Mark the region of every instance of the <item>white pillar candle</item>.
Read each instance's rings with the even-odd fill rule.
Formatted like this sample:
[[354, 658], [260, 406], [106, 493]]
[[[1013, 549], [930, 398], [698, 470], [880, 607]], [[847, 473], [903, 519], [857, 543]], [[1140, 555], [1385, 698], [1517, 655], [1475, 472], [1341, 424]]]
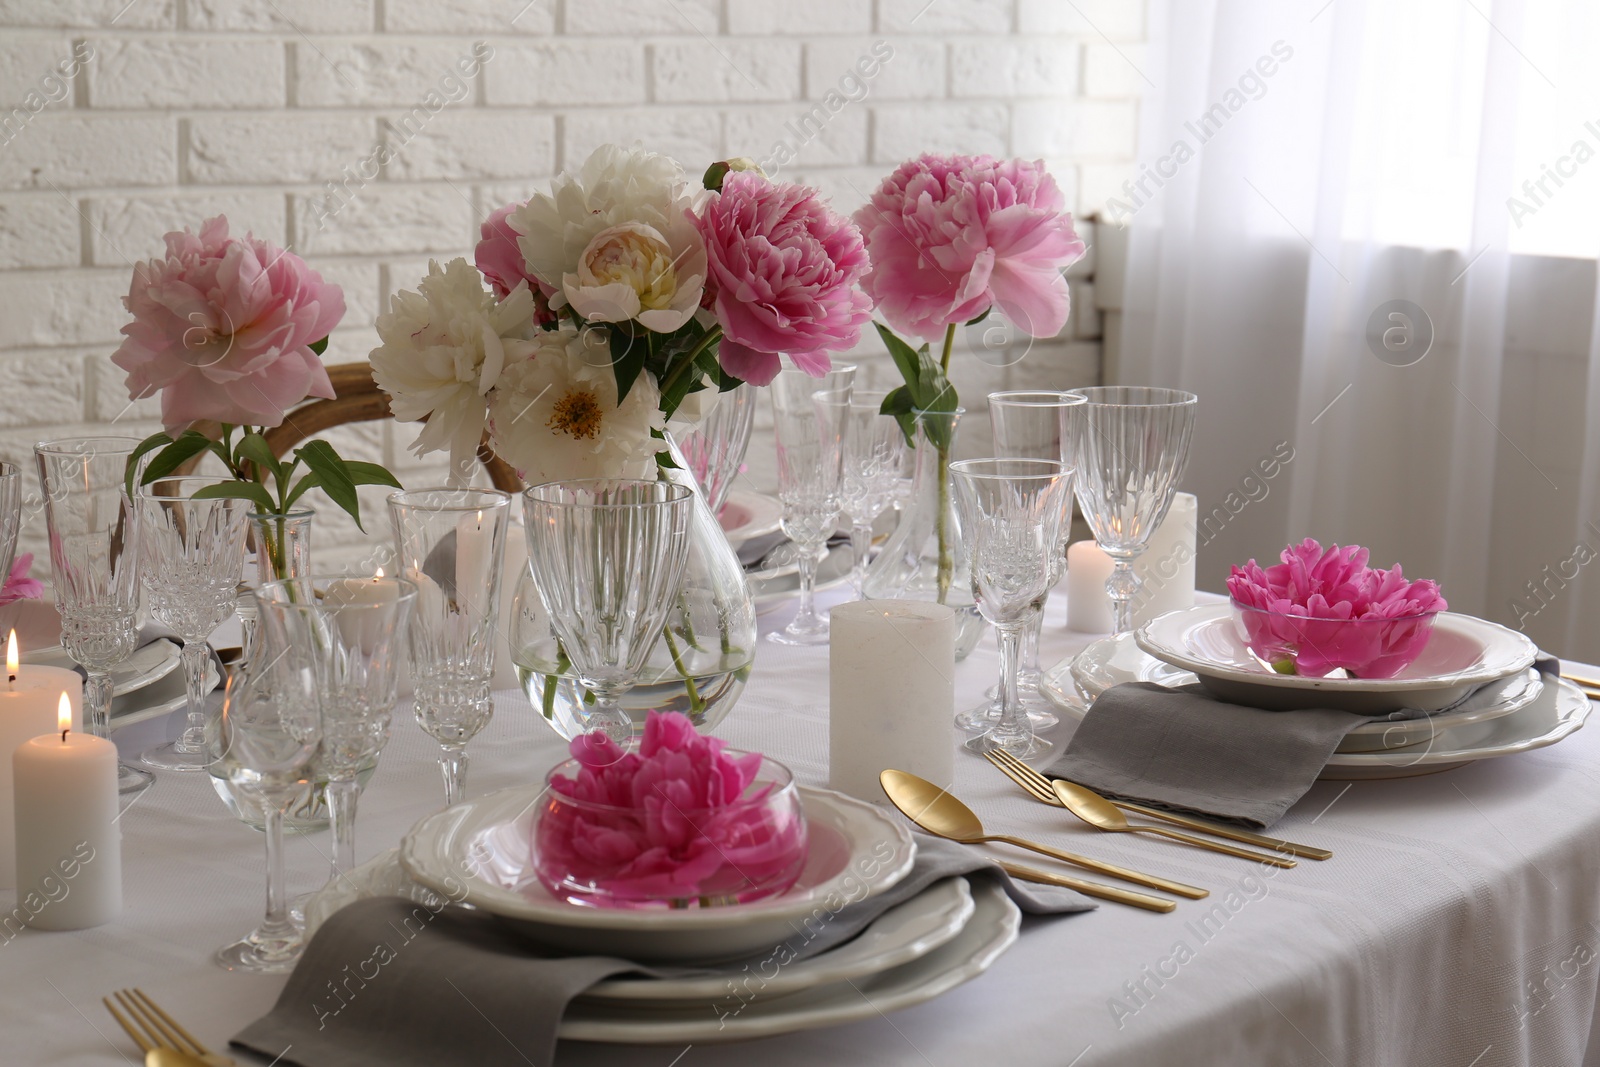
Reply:
[[1114, 628], [1114, 618], [1105, 584], [1113, 569], [1112, 559], [1090, 539], [1070, 544], [1067, 555], [1067, 617], [1069, 630], [1085, 633], [1110, 633]]
[[829, 653], [830, 681], [830, 787], [861, 799], [886, 805], [879, 779], [880, 771], [891, 768], [910, 772], [948, 789], [953, 783], [955, 742], [953, 722], [956, 619], [952, 607], [919, 601], [874, 600], [841, 604], [831, 610]]
[[471, 515], [464, 515], [457, 522], [456, 533], [455, 581], [457, 602], [463, 614], [468, 613], [467, 604], [483, 599], [490, 585], [491, 544], [494, 519], [490, 517], [486, 526], [484, 511], [479, 511]]
[[12, 754], [29, 739], [49, 732], [56, 725], [60, 694], [66, 693], [72, 709], [72, 730], [82, 730], [82, 679], [75, 671], [43, 665], [18, 663], [14, 630], [8, 639], [6, 675], [0, 681], [0, 890], [17, 886], [15, 860], [12, 767]]
[[117, 918], [122, 908], [119, 815], [116, 747], [108, 740], [70, 731], [71, 707], [65, 692], [59, 696], [58, 730], [27, 741], [11, 756], [16, 805], [15, 809], [18, 906], [29, 926], [43, 930], [76, 930], [99, 925]]
[[[1134, 561], [1134, 570], [1142, 584], [1134, 599], [1133, 625], [1137, 627], [1166, 612], [1194, 606], [1197, 502], [1193, 494], [1177, 493], [1163, 523], [1153, 532], [1145, 551]], [[1104, 584], [1113, 571], [1113, 560], [1092, 541], [1079, 541], [1068, 548], [1068, 629], [1080, 633], [1110, 633], [1114, 627], [1114, 613]]]
[[[324, 591], [323, 603], [330, 606], [391, 604], [399, 599], [399, 586], [395, 579], [384, 578], [383, 571], [380, 567], [373, 578], [340, 579], [330, 582]], [[338, 619], [342, 640], [359, 645], [364, 653], [370, 654], [378, 644], [385, 622], [380, 612], [343, 613]]]

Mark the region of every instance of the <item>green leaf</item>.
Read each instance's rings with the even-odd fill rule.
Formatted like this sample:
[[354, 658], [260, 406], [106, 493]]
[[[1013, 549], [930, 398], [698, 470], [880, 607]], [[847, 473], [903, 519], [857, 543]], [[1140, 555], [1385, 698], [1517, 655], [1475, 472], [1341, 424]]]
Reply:
[[312, 343], [308, 347], [319, 356], [323, 354], [328, 346], [330, 338], [326, 336], [320, 340]]
[[204, 487], [191, 495], [195, 499], [206, 499], [229, 498], [246, 499], [255, 503], [260, 511], [267, 514], [278, 513], [277, 505], [265, 487], [259, 483], [246, 481], [227, 481]]
[[236, 450], [238, 455], [256, 465], [259, 474], [271, 473], [275, 478], [281, 475], [282, 465], [263, 436], [258, 433], [250, 433], [240, 440]]
[[356, 484], [349, 471], [346, 463], [326, 441], [314, 440], [296, 450], [296, 454], [316, 477], [320, 488], [334, 503], [352, 516], [358, 527], [362, 529]]
[[702, 182], [705, 189], [712, 191], [720, 191], [723, 181], [732, 168], [727, 161], [719, 161], [710, 165], [703, 175]]
[[968, 321], [963, 325], [970, 326], [980, 323], [989, 316], [993, 309], [992, 304], [991, 307]]
[[344, 463], [355, 485], [384, 485], [399, 489], [404, 488], [394, 475], [381, 465], [369, 462], [348, 460]]
[[900, 386], [888, 392], [880, 406], [880, 414], [891, 415], [896, 419], [908, 444], [914, 446], [916, 421], [909, 386]]
[[643, 371], [649, 352], [649, 344], [645, 338], [635, 337], [624, 328], [614, 327], [609, 332], [609, 343], [613, 359], [613, 367], [616, 381], [618, 405], [622, 403], [638, 376]]
[[158, 479], [168, 476], [189, 460], [208, 450], [212, 450], [218, 444], [196, 430], [187, 430], [174, 441], [159, 451], [148, 465], [141, 480], [141, 485], [147, 485]]
[[885, 326], [875, 322], [875, 327], [906, 383], [914, 385], [918, 380], [920, 370], [926, 350], [926, 344], [922, 356]]
[[139, 461], [149, 452], [172, 443], [172, 438], [164, 432], [159, 432], [144, 439], [130, 454], [125, 470], [125, 487], [128, 498], [132, 500], [134, 496], [134, 479], [138, 471]]
[[287, 496], [284, 505], [285, 512], [293, 508], [294, 504], [307, 492], [313, 489], [318, 488], [320, 484], [315, 474], [308, 473], [301, 478]]

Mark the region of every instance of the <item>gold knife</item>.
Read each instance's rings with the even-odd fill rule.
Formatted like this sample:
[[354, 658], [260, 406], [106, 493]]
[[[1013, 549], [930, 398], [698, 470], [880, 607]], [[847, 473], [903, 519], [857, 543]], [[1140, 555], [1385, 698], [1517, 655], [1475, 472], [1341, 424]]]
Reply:
[[1013, 878], [1072, 889], [1088, 896], [1120, 903], [1148, 910], [1166, 913], [1175, 910], [1176, 901], [1045, 871], [1023, 865], [1001, 861], [1000, 868]]

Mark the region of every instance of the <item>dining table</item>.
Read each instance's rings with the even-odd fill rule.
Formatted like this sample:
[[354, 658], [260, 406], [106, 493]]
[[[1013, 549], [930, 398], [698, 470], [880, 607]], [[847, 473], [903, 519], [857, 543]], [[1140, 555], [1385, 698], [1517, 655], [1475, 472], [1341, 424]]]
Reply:
[[[932, 1001], [855, 1022], [745, 1042], [650, 1046], [561, 1041], [555, 1060], [560, 1067], [708, 1067], [855, 1064], [955, 1067], [992, 1063], [1025, 1067], [1319, 1065], [1334, 1067], [1600, 1067], [1600, 1038], [1593, 1034], [1600, 977], [1600, 728], [1551, 747], [1410, 778], [1315, 784], [1268, 833], [1333, 850], [1333, 858], [1281, 870], [1157, 839], [1101, 832], [1029, 797], [977, 754], [957, 752], [954, 790], [993, 831], [1015, 833], [1211, 890], [1163, 915], [1105, 902], [1088, 913], [1025, 919], [1017, 942], [983, 974]], [[141, 1062], [140, 1053], [100, 1004], [115, 989], [138, 986], [212, 1049], [273, 1007], [286, 978], [223, 971], [212, 954], [260, 920], [264, 890], [263, 838], [228, 813], [207, 775], [163, 772], [121, 811], [123, 910], [113, 923], [69, 933], [0, 927], [0, 1064], [90, 1067]], [[743, 697], [714, 733], [735, 747], [766, 752], [788, 765], [803, 784], [828, 784], [828, 647], [790, 647], [762, 641]], [[402, 698], [381, 764], [360, 801], [357, 861], [394, 847], [414, 824], [444, 805], [436, 748]], [[565, 754], [565, 744], [517, 690], [496, 693], [494, 720], [469, 746], [468, 797], [539, 781]], [[329, 833], [290, 835], [286, 848], [291, 894], [317, 889], [328, 876]], [[992, 634], [956, 668], [957, 707], [976, 704], [998, 676]], [[1049, 603], [1040, 650], [1047, 667], [1075, 653], [1097, 636], [1068, 632], [1063, 594]], [[158, 720], [118, 732], [126, 755], [177, 724]], [[996, 858], [1055, 865], [1003, 845], [983, 845]], [[1066, 714], [1047, 736], [1060, 751], [1075, 722]], [[761, 617], [764, 633], [788, 622], [789, 603]], [[463, 1003], [460, 1027], [494, 1026]], [[819, 598], [824, 606], [849, 596], [839, 588]], [[241, 1064], [272, 1061], [233, 1049]], [[3, 892], [0, 914], [15, 907], [15, 894]]]

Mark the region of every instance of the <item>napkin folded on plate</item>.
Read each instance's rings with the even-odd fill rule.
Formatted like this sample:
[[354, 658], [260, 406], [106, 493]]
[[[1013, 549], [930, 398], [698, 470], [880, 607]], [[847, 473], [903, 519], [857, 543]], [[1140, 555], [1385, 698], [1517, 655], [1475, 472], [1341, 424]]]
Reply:
[[[558, 1023], [569, 1001], [600, 980], [625, 972], [656, 976], [715, 973], [742, 975], [745, 961], [697, 969], [646, 966], [615, 957], [544, 957], [485, 912], [449, 906], [435, 913], [401, 897], [379, 897], [355, 902], [328, 919], [311, 940], [272, 1011], [233, 1037], [232, 1044], [303, 1067], [432, 1067], [467, 1062], [477, 1067], [516, 1067], [553, 1062]], [[878, 895], [840, 910], [819, 937], [797, 941], [796, 958], [815, 955], [851, 939], [887, 909], [910, 898], [943, 878], [965, 875], [998, 879], [1016, 904], [1029, 914], [1063, 914], [1091, 910], [1095, 903], [1070, 890], [1014, 882], [978, 851], [918, 834], [917, 862], [904, 879]]]
[[[1420, 718], [1428, 713], [1420, 711], [1371, 716], [1330, 709], [1279, 711], [1246, 707], [1218, 700], [1198, 684], [1170, 688], [1154, 683], [1127, 683], [1110, 687], [1095, 700], [1061, 756], [1045, 770], [1046, 775], [1067, 779], [1112, 797], [1264, 829], [1276, 822], [1312, 785], [1349, 730], [1368, 721]], [[1559, 675], [1560, 663], [1552, 657], [1541, 657], [1533, 666], [1548, 676]], [[1491, 682], [1450, 709], [1458, 712], [1469, 706], [1472, 698], [1497, 683]]]

